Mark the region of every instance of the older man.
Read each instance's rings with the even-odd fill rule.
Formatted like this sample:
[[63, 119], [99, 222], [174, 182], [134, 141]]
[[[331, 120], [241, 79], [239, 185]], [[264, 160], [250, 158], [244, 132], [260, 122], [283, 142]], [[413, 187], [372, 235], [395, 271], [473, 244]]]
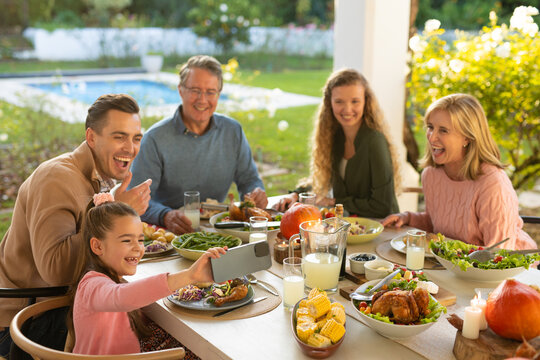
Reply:
[[[11, 225], [0, 245], [0, 288], [27, 288], [66, 285], [71, 283], [82, 240], [81, 226], [87, 207], [95, 193], [108, 191], [114, 186], [115, 180], [124, 180], [116, 192], [116, 199], [128, 203], [141, 214], [146, 211], [150, 197], [150, 180], [125, 191], [132, 177], [129, 168], [139, 149], [142, 136], [138, 105], [131, 96], [121, 95], [101, 95], [89, 109], [86, 121], [86, 140], [72, 152], [58, 156], [41, 164], [20, 187], [13, 214]], [[0, 298], [0, 326], [5, 327], [0, 334], [0, 355], [5, 356], [9, 350], [9, 324], [14, 315], [27, 304], [27, 299], [12, 299]]]
[[178, 87], [182, 102], [172, 117], [154, 124], [145, 134], [141, 147], [141, 152], [133, 164], [132, 170], [135, 181], [149, 178], [153, 180], [151, 187], [152, 195], [148, 209], [141, 219], [145, 221], [163, 226], [178, 234], [193, 231], [190, 220], [179, 209], [183, 204], [184, 191], [198, 190], [202, 199], [211, 198], [224, 201], [232, 182], [236, 183], [240, 196], [249, 193], [254, 199], [258, 207], [266, 207], [267, 199], [246, 138], [240, 124], [231, 118], [215, 113], [220, 93], [223, 85], [221, 65], [214, 57], [198, 55], [190, 58], [180, 71], [180, 81]]

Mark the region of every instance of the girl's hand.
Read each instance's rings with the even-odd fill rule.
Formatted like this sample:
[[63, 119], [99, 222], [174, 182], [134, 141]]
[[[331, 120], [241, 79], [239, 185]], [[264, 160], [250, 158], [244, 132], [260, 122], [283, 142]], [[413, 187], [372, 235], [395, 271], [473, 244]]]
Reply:
[[398, 228], [404, 225], [408, 225], [410, 221], [410, 212], [407, 212], [403, 213], [393, 214], [388, 216], [381, 222], [383, 226], [390, 226], [392, 225]]
[[221, 255], [226, 253], [227, 247], [222, 248], [210, 248], [189, 268], [189, 272], [191, 276], [193, 282], [213, 282], [214, 280], [212, 274], [210, 260], [212, 258], [219, 258]]

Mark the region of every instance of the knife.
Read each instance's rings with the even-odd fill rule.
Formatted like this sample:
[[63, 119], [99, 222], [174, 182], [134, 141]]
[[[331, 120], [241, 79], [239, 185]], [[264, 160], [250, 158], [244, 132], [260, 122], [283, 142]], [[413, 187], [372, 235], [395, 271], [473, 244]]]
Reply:
[[[238, 221], [229, 221], [225, 222], [219, 222], [214, 224], [215, 229], [224, 229], [250, 227], [250, 223], [246, 222]], [[279, 227], [280, 225], [280, 221], [268, 221], [266, 225], [268, 227]]]
[[225, 310], [217, 313], [212, 316], [214, 317], [218, 317], [222, 315], [226, 314], [232, 311], [240, 308], [244, 306], [256, 303], [266, 299], [268, 297], [266, 296], [262, 297], [260, 297], [252, 300], [252, 301], [249, 302], [234, 308]]
[[202, 202], [204, 203], [201, 203], [201, 208], [209, 210], [230, 211], [229, 210], [229, 205], [224, 204], [220, 204], [206, 203]]

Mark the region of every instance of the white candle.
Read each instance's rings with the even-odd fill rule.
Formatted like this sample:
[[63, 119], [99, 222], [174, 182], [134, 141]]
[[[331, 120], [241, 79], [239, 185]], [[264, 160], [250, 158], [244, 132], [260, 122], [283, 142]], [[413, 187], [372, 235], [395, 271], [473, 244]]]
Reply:
[[480, 324], [481, 322], [482, 310], [479, 308], [470, 306], [465, 308], [465, 313], [463, 326], [462, 333], [463, 336], [469, 339], [477, 339], [479, 335]]
[[470, 305], [473, 307], [481, 308], [482, 312], [480, 327], [480, 330], [486, 330], [488, 326], [487, 321], [485, 316], [486, 304], [486, 300], [485, 300], [481, 298], [477, 298], [475, 295], [475, 298], [471, 300]]

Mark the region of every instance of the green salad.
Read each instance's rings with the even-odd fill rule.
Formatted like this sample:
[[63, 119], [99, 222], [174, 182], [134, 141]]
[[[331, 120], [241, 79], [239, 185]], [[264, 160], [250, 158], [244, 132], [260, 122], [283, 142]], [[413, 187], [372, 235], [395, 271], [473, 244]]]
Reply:
[[540, 254], [514, 254], [510, 255], [507, 250], [501, 249], [496, 252], [494, 258], [486, 262], [481, 262], [469, 258], [469, 254], [476, 250], [482, 250], [483, 247], [465, 243], [458, 240], [445, 240], [444, 235], [438, 234], [440, 241], [430, 241], [430, 250], [436, 255], [451, 262], [465, 272], [469, 268], [473, 267], [481, 269], [506, 269], [520, 267], [528, 268], [531, 264], [540, 259]]

